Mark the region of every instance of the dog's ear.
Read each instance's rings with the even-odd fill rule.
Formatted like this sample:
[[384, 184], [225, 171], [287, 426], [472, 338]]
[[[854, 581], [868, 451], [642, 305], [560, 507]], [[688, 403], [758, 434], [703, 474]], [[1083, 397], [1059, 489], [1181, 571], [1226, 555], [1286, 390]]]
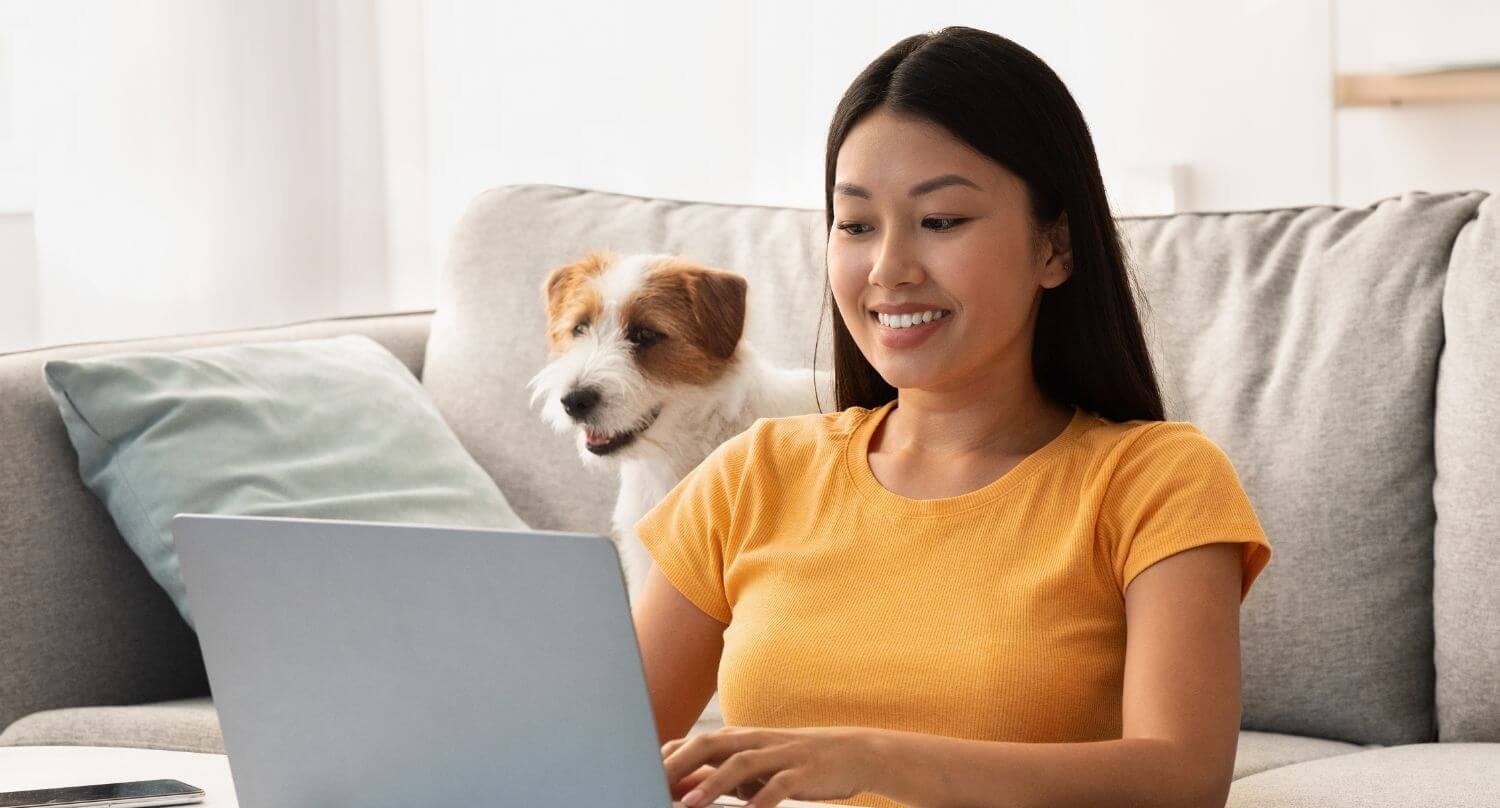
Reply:
[[726, 359], [734, 353], [744, 331], [748, 285], [743, 276], [727, 271], [708, 268], [695, 268], [683, 271], [683, 278], [699, 332], [704, 338], [703, 347], [716, 359]]

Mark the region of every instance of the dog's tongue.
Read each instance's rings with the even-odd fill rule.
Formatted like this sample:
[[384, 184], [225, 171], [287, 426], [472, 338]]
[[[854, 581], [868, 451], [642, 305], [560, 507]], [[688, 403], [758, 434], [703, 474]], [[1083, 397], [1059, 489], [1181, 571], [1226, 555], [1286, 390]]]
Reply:
[[601, 445], [609, 442], [609, 435], [598, 433], [589, 429], [585, 429], [586, 442], [590, 445]]

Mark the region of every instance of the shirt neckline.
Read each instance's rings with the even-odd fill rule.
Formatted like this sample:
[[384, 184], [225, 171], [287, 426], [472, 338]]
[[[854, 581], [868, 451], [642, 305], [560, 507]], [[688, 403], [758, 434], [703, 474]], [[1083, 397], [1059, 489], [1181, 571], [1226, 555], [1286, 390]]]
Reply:
[[874, 430], [897, 405], [895, 399], [879, 407], [866, 411], [845, 440], [844, 462], [845, 470], [851, 482], [867, 502], [903, 516], [928, 517], [945, 516], [988, 504], [1004, 496], [1071, 445], [1077, 432], [1085, 425], [1084, 409], [1076, 406], [1068, 423], [1062, 431], [1045, 445], [1025, 457], [1015, 466], [996, 479], [977, 489], [955, 496], [930, 499], [912, 499], [889, 490], [876, 479], [868, 463], [868, 447]]

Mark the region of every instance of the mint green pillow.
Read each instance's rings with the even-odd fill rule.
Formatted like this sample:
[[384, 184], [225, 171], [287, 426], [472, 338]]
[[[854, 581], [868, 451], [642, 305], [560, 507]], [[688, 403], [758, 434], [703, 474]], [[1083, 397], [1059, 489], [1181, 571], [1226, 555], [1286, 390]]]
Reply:
[[299, 517], [524, 529], [499, 488], [465, 450], [410, 370], [380, 344], [361, 335], [335, 338], [223, 346], [170, 353], [139, 353], [46, 362], [42, 370], [77, 453], [82, 481], [104, 502], [126, 541], [192, 626], [170, 528], [172, 516], [182, 513]]

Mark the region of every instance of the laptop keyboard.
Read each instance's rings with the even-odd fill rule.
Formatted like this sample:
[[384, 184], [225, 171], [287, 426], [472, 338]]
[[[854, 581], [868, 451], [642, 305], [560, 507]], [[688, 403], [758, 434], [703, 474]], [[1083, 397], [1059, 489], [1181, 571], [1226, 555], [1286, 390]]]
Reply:
[[[722, 795], [704, 808], [743, 808], [748, 802], [728, 795]], [[831, 808], [838, 808], [834, 804], [787, 799], [778, 804], [784, 808], [820, 808], [824, 806]], [[686, 808], [680, 801], [673, 801], [670, 808]]]

